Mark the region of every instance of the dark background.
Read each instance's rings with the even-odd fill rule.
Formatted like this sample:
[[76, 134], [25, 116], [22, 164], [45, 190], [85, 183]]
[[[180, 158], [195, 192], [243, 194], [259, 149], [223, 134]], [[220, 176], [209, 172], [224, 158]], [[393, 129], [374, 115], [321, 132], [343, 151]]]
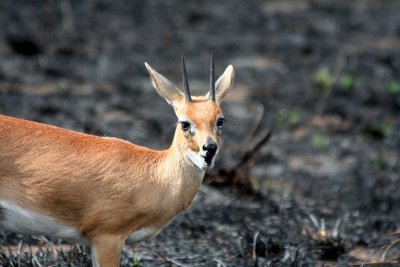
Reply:
[[[252, 146], [252, 135], [273, 128], [273, 136], [254, 160], [245, 193], [241, 185], [234, 184], [214, 186], [208, 179], [191, 208], [180, 216], [155, 239], [126, 248], [121, 263], [132, 266], [140, 259], [140, 266], [172, 265], [205, 266], [344, 266], [366, 262], [378, 266], [398, 265], [398, 246], [386, 247], [397, 240], [394, 234], [399, 228], [400, 176], [400, 0], [348, 0], [198, 1], [157, 0], [153, 1], [4, 1], [0, 4], [0, 113], [51, 124], [92, 134], [118, 137], [156, 149], [166, 148], [171, 142], [176, 120], [171, 107], [151, 87], [144, 65], [145, 61], [180, 86], [181, 82], [180, 55], [185, 54], [190, 84], [194, 94], [204, 94], [208, 91], [209, 57], [214, 55], [218, 75], [231, 63], [237, 72], [235, 85], [223, 106], [227, 122], [224, 134], [224, 147], [212, 175], [219, 176], [222, 170], [234, 166], [245, 150]], [[19, 258], [16, 251], [11, 257], [5, 252], [17, 245], [20, 239], [34, 248], [44, 242], [4, 232], [2, 239], [3, 266]], [[67, 247], [64, 257], [50, 255], [60, 263], [73, 262], [78, 265], [88, 265], [85, 248], [76, 247], [71, 252]], [[27, 265], [34, 263], [29, 252], [22, 261]], [[36, 256], [43, 264], [43, 253]]]

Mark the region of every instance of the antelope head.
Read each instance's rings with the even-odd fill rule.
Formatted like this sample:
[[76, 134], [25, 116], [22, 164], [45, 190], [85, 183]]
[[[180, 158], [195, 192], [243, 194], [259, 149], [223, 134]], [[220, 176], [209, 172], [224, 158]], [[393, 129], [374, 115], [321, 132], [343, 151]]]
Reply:
[[179, 152], [184, 154], [189, 162], [202, 171], [212, 168], [220, 147], [222, 128], [225, 120], [220, 107], [220, 103], [232, 86], [234, 78], [234, 69], [230, 64], [216, 82], [214, 76], [214, 65], [213, 58], [211, 57], [210, 80], [210, 88], [208, 93], [203, 96], [192, 96], [190, 92], [186, 71], [184, 58], [182, 55], [183, 92], [179, 89], [173, 83], [150, 67], [146, 62], [145, 65], [150, 75], [152, 84], [157, 91], [173, 108], [178, 119], [178, 123], [175, 134], [175, 139], [179, 148]]

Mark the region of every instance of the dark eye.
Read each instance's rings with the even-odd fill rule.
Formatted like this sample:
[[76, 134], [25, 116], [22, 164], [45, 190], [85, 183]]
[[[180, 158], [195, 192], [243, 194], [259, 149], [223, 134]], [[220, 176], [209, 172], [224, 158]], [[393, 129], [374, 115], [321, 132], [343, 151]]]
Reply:
[[219, 118], [217, 121], [216, 125], [219, 130], [221, 129], [223, 124], [225, 120], [224, 118]]
[[190, 130], [190, 126], [191, 126], [189, 122], [185, 121], [181, 121], [180, 123], [183, 131], [187, 131]]

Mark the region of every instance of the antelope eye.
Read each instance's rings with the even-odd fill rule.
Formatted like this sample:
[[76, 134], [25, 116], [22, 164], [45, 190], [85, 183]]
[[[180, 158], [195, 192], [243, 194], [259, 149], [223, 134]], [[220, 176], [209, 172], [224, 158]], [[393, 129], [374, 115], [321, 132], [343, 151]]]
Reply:
[[223, 124], [225, 120], [224, 118], [219, 118], [217, 121], [216, 125], [218, 129], [221, 129]]
[[180, 123], [183, 131], [187, 131], [189, 130], [191, 125], [190, 124], [188, 121], [181, 121]]

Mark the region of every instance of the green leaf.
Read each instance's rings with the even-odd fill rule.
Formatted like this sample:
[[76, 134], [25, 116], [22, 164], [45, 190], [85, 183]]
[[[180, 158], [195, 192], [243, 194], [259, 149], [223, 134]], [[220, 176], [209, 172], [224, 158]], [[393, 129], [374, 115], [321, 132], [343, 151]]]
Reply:
[[313, 83], [316, 88], [325, 90], [332, 86], [333, 80], [330, 73], [328, 69], [324, 67], [320, 67], [313, 75]]
[[400, 82], [398, 81], [390, 81], [386, 86], [386, 91], [390, 94], [394, 94], [392, 95], [400, 93]]
[[343, 74], [340, 76], [339, 83], [340, 87], [343, 89], [347, 91], [353, 88], [354, 86], [354, 81], [353, 77], [349, 74]]

